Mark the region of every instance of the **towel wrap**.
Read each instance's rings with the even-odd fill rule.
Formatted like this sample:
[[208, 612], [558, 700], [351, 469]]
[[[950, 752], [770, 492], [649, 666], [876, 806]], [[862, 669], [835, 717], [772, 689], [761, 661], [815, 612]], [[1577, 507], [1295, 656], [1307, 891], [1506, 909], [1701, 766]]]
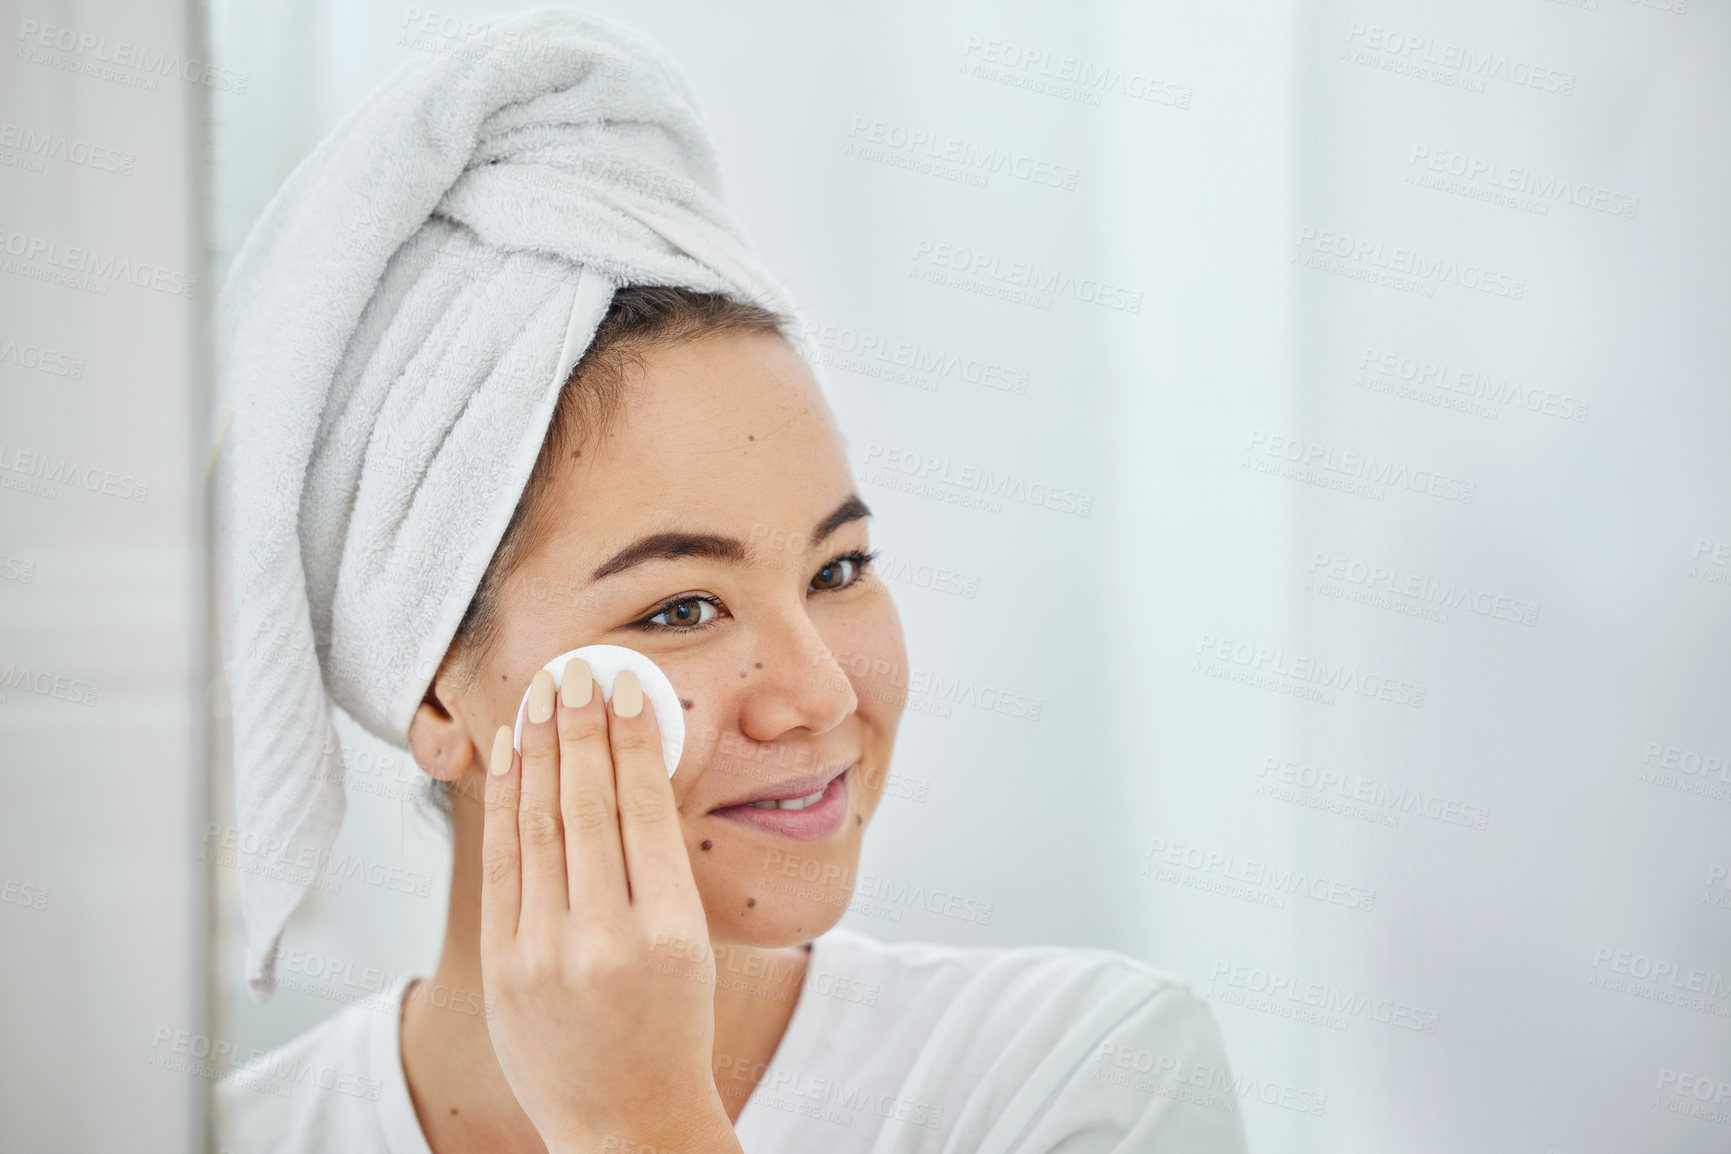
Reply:
[[246, 976], [256, 999], [269, 998], [282, 927], [325, 865], [345, 812], [344, 759], [330, 709], [337, 705], [369, 732], [399, 747], [522, 495], [560, 391], [622, 284], [672, 285], [739, 296], [792, 316], [792, 307], [726, 216], [713, 149], [687, 83], [661, 51], [625, 26], [568, 9], [551, 8], [489, 22], [462, 51], [410, 60], [388, 76], [290, 175], [238, 253], [217, 305], [220, 407], [213, 459], [220, 638], [231, 699]]

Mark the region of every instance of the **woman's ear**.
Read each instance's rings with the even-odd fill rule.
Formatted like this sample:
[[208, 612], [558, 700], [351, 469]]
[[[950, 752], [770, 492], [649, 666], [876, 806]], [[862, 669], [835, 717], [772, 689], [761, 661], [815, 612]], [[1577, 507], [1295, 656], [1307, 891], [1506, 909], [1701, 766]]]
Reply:
[[435, 681], [418, 707], [409, 727], [409, 742], [411, 754], [419, 767], [431, 777], [448, 782], [458, 780], [475, 762], [474, 746], [464, 725], [438, 696], [439, 683]]

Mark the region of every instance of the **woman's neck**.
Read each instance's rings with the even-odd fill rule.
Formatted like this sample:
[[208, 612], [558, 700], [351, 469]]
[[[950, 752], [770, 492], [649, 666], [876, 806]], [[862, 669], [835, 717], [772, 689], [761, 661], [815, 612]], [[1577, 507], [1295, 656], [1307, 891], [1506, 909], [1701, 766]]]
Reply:
[[[469, 782], [467, 776], [452, 787], [453, 869], [445, 937], [437, 970], [405, 994], [401, 1027], [402, 1064], [413, 1104], [433, 1154], [472, 1150], [541, 1152], [545, 1147], [508, 1086], [488, 1033], [479, 945], [482, 809], [477, 800], [482, 781]], [[798, 947], [776, 949], [716, 944], [715, 1036], [712, 1066], [729, 1118], [735, 1121], [779, 1044], [797, 1003], [806, 970], [807, 951]]]

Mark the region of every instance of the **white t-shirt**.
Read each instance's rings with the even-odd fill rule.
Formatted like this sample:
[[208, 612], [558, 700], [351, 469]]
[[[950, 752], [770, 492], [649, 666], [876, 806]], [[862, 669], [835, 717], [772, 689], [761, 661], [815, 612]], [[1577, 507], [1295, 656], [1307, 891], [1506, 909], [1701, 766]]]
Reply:
[[[746, 1154], [1156, 1154], [1242, 1154], [1244, 1143], [1235, 1088], [1212, 1015], [1181, 980], [1120, 955], [1096, 950], [1040, 947], [993, 949], [886, 943], [838, 928], [814, 942], [800, 996], [781, 1043], [737, 1119], [736, 1131]], [[409, 1095], [400, 1057], [400, 1007], [406, 979], [372, 1004], [348, 1007], [318, 1027], [218, 1083], [215, 1120], [223, 1154], [329, 1150], [347, 1154], [430, 1154]]]

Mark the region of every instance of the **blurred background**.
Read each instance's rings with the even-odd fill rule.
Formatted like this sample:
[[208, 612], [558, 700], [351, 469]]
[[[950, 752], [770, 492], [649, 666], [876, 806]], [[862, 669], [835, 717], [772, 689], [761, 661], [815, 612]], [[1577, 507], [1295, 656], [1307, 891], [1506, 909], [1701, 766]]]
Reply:
[[[1731, 1148], [1731, 230], [1731, 6], [1700, 0], [870, 5], [592, 3], [664, 43], [703, 97], [736, 217], [800, 305], [908, 631], [913, 699], [846, 926], [887, 939], [1110, 947], [1184, 976], [1214, 1006], [1237, 1074], [1252, 1149], [1290, 1151], [1708, 1152]], [[350, 809], [338, 852], [363, 867], [304, 905], [284, 944], [298, 954], [273, 1002], [253, 1004], [241, 978], [223, 679], [208, 650], [203, 477], [208, 430], [205, 310], [252, 223], [294, 165], [397, 63], [464, 46], [463, 22], [517, 7], [474, 2], [7, 3], [13, 51], [0, 77], [0, 775], [0, 1149], [199, 1149], [209, 1068], [167, 1062], [181, 1033], [242, 1052], [278, 1044], [438, 955], [450, 851], [412, 761], [346, 727]], [[76, 247], [149, 271], [92, 274]]]

